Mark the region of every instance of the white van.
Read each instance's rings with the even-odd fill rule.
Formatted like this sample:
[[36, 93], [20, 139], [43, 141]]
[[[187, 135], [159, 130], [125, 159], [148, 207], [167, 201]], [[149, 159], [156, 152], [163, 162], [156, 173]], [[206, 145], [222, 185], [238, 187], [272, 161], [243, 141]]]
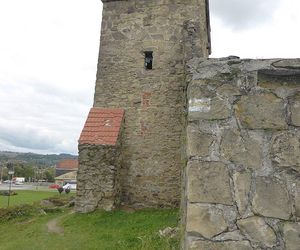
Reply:
[[62, 187], [65, 189], [77, 190], [76, 189], [77, 185], [76, 182], [68, 182]]

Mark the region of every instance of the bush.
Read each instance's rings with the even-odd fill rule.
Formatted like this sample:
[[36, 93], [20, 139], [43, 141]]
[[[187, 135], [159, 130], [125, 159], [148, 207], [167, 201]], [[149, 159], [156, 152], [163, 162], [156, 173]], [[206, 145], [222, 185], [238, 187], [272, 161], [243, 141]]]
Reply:
[[0, 195], [5, 196], [11, 196], [16, 195], [18, 194], [14, 191], [0, 191]]
[[6, 208], [0, 209], [0, 222], [5, 222], [10, 221], [16, 219], [21, 219], [19, 218], [25, 219], [38, 213], [40, 213], [40, 208], [37, 207], [33, 205], [31, 205], [25, 204], [27, 205], [23, 205]]

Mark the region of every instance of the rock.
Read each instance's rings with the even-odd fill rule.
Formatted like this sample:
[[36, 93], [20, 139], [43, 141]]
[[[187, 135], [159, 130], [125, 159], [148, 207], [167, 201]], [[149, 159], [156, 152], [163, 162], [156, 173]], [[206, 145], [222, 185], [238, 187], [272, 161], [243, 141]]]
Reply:
[[189, 102], [189, 115], [188, 119], [191, 120], [213, 120], [226, 119], [230, 117], [231, 115], [231, 105], [228, 100], [227, 98], [218, 96], [207, 97], [203, 96], [199, 96], [195, 95], [195, 97], [190, 99]]
[[225, 218], [222, 210], [214, 206], [195, 204], [188, 204], [187, 211], [187, 226], [186, 228], [187, 232], [197, 233], [201, 235], [206, 238], [211, 238], [227, 230], [229, 225]]
[[291, 167], [300, 172], [300, 133], [290, 132], [282, 132], [275, 134], [272, 140], [271, 151], [272, 161], [276, 163], [278, 166], [283, 167]]
[[189, 202], [220, 203], [218, 204], [232, 205], [233, 201], [231, 196], [229, 172], [227, 168], [223, 163], [217, 162], [208, 162], [190, 161], [188, 165], [187, 178], [188, 181], [187, 186], [187, 194]]
[[238, 219], [237, 224], [240, 230], [246, 235], [254, 242], [265, 247], [272, 247], [277, 244], [276, 243], [276, 236], [274, 232], [271, 227], [266, 224], [263, 218], [258, 217], [254, 216], [256, 217], [252, 217], [245, 219], [239, 220]]
[[241, 100], [237, 103], [236, 108], [236, 114], [241, 123], [244, 128], [251, 129], [287, 129], [287, 124], [285, 118], [285, 113], [284, 104], [283, 100], [279, 98], [272, 94], [259, 94], [246, 96], [242, 96]]
[[234, 190], [235, 199], [237, 203], [239, 214], [242, 216], [246, 211], [249, 204], [249, 195], [251, 187], [251, 173], [249, 172], [243, 171], [245, 172], [236, 172], [233, 174], [234, 186]]
[[295, 215], [300, 218], [300, 180], [296, 180], [298, 181], [294, 184], [295, 186]]
[[300, 126], [300, 93], [298, 93], [298, 94], [289, 99], [290, 106], [291, 118], [291, 124], [295, 126]]
[[[271, 90], [277, 94], [275, 95], [282, 96], [289, 96], [299, 88], [300, 75], [300, 71], [298, 70], [288, 69], [290, 70], [284, 69], [263, 69], [258, 71], [258, 86], [264, 88]], [[286, 92], [285, 94], [283, 93]]]
[[235, 163], [236, 164], [243, 165], [255, 169], [260, 169], [262, 166], [262, 144], [261, 139], [255, 138], [250, 137], [249, 133], [242, 133], [237, 130], [228, 130], [230, 129], [224, 131], [221, 143], [221, 153], [227, 160]]
[[277, 218], [286, 220], [290, 218], [291, 213], [291, 209], [289, 201], [289, 195], [287, 191], [285, 186], [281, 184], [275, 179], [268, 178], [264, 177], [256, 177], [256, 188], [254, 196], [252, 203], [254, 213], [268, 217]]
[[187, 248], [189, 250], [193, 249], [200, 250], [251, 250], [253, 249], [248, 241], [241, 241], [237, 242], [235, 241], [219, 242], [199, 241], [192, 241]]
[[286, 250], [299, 250], [300, 248], [300, 223], [290, 223], [288, 222], [284, 224], [283, 229], [283, 235], [286, 247]]
[[52, 201], [48, 200], [43, 200], [39, 203], [43, 206], [55, 206], [55, 205]]
[[175, 227], [177, 228], [166, 227], [168, 228], [162, 229], [164, 230], [159, 230], [159, 235], [162, 237], [174, 238], [178, 235], [179, 231], [179, 228]]
[[285, 60], [280, 60], [276, 62], [275, 61], [272, 65], [275, 67], [279, 68], [296, 69], [300, 69], [300, 59], [283, 59]]
[[210, 147], [213, 142], [213, 138], [212, 135], [206, 134], [201, 132], [197, 126], [190, 124], [187, 128], [187, 155], [188, 157], [195, 156], [205, 157], [209, 155], [209, 151]]
[[239, 89], [235, 86], [228, 84], [223, 84], [223, 85], [217, 88], [217, 93], [224, 96], [237, 96], [241, 95], [241, 93]]
[[243, 236], [239, 230], [234, 230], [236, 231], [226, 232], [213, 238], [214, 241], [242, 241], [246, 239], [245, 236]]

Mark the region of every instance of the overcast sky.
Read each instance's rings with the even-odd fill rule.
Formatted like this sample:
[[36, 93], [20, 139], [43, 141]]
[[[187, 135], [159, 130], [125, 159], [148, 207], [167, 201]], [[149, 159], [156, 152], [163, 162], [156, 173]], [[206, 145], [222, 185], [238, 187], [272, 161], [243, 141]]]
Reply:
[[[101, 0], [0, 0], [0, 132], [0, 150], [43, 153], [68, 153], [77, 154], [77, 141], [86, 118], [89, 108], [92, 107], [100, 34], [101, 12]], [[221, 57], [231, 55], [250, 58], [300, 57], [300, 31], [300, 0], [210, 0], [213, 57]]]

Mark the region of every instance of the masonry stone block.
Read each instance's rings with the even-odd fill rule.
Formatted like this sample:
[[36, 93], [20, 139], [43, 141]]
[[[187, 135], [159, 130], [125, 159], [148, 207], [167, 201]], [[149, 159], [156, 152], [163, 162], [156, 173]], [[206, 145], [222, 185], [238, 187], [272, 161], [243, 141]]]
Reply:
[[286, 129], [287, 127], [285, 112], [284, 101], [273, 94], [266, 93], [264, 94], [259, 94], [244, 96], [242, 96], [241, 100], [237, 104], [235, 108], [236, 114], [241, 123], [244, 128], [249, 129]]
[[297, 93], [295, 96], [291, 97], [289, 101], [290, 105], [291, 119], [291, 124], [295, 126], [300, 126], [300, 93]]
[[224, 97], [219, 96], [207, 97], [202, 97], [201, 96], [190, 99], [189, 104], [189, 115], [188, 119], [191, 120], [219, 120], [226, 119], [230, 117], [232, 108], [230, 103], [228, 99]]
[[239, 96], [241, 95], [241, 91], [240, 90], [237, 86], [230, 84], [225, 84], [221, 85], [221, 86], [217, 88], [217, 93], [223, 96]]
[[206, 157], [209, 155], [210, 147], [214, 140], [212, 135], [211, 134], [207, 134], [200, 131], [198, 126], [191, 124], [187, 126], [187, 156], [190, 157], [195, 156]]
[[300, 242], [300, 223], [296, 223], [286, 222], [283, 226], [283, 235], [286, 247], [286, 250], [299, 250]]
[[188, 183], [187, 186], [187, 194], [189, 202], [220, 203], [218, 204], [232, 205], [233, 203], [230, 186], [230, 179], [229, 172], [227, 168], [223, 163], [217, 162], [210, 162], [190, 161], [188, 165], [187, 176]]
[[300, 59], [282, 59], [277, 61], [272, 64], [273, 66], [278, 68], [295, 69], [300, 69]]
[[203, 241], [200, 240], [196, 241], [192, 241], [187, 248], [189, 250], [234, 250], [251, 250], [253, 249], [248, 241], [233, 241], [219, 242], [215, 242]]
[[251, 173], [247, 171], [242, 171], [244, 172], [236, 172], [233, 174], [234, 186], [234, 197], [236, 201], [238, 208], [239, 213], [242, 217], [243, 216], [247, 210], [248, 205], [249, 207], [250, 201], [249, 201], [251, 186]]
[[263, 218], [256, 216], [252, 217], [236, 221], [239, 228], [251, 241], [263, 246], [264, 247], [272, 247], [276, 245], [276, 240], [277, 242], [276, 236], [272, 228], [265, 222]]
[[292, 184], [294, 188], [295, 202], [295, 215], [300, 218], [300, 179], [298, 179]]
[[229, 224], [226, 220], [225, 216], [222, 210], [214, 206], [207, 205], [193, 204], [188, 204], [187, 211], [187, 226], [186, 230], [190, 233], [197, 233], [201, 235], [206, 238], [211, 238], [227, 230]]
[[254, 197], [252, 203], [254, 213], [267, 217], [277, 218], [287, 220], [291, 217], [291, 204], [289, 199], [289, 195], [285, 186], [277, 180], [275, 179], [263, 177], [257, 177], [255, 181], [256, 187]]
[[213, 238], [214, 241], [241, 241], [246, 240], [246, 237], [239, 231], [241, 230], [233, 230], [235, 231], [231, 231], [225, 232]]
[[[262, 69], [258, 71], [258, 86], [268, 89], [272, 91], [277, 95], [280, 97], [284, 97], [289, 96], [293, 93], [299, 89], [300, 77], [300, 71], [295, 68], [289, 67], [286, 64], [286, 69], [285, 67], [279, 67], [275, 69]], [[282, 66], [285, 62], [283, 60]]]
[[300, 133], [295, 131], [291, 131], [289, 132], [283, 132], [275, 133], [272, 140], [272, 150], [271, 148], [272, 159], [278, 166], [283, 167], [289, 167], [293, 168], [299, 172], [300, 172]]
[[250, 168], [258, 170], [262, 167], [262, 159], [263, 161], [262, 152], [262, 139], [258, 137], [255, 138], [245, 131], [243, 133], [237, 130], [233, 129], [226, 129], [223, 134], [221, 142], [221, 153], [227, 160], [232, 162], [236, 164], [243, 165]]

